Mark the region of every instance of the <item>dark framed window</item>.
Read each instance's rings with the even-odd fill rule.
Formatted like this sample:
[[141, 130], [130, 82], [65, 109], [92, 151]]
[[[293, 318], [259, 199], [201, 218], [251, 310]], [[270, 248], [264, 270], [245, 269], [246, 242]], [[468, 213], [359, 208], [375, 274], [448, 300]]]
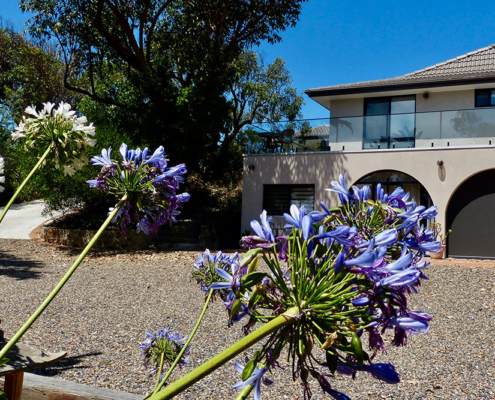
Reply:
[[408, 96], [383, 97], [375, 98], [366, 98], [364, 104], [364, 128], [363, 149], [388, 148], [412, 148], [415, 144], [415, 94]]
[[315, 186], [312, 184], [307, 184], [305, 185], [264, 185], [263, 196], [263, 209], [266, 210], [268, 215], [273, 216], [283, 215], [285, 213], [290, 213], [290, 207], [293, 203], [298, 207], [305, 206], [308, 213], [314, 210], [314, 200]]
[[486, 107], [495, 106], [495, 89], [479, 89], [475, 91], [475, 107]]

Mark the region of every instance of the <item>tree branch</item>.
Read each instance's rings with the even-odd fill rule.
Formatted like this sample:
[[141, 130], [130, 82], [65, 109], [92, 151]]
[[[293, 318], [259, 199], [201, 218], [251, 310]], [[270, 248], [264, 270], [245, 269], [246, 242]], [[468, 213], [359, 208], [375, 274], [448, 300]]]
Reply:
[[109, 32], [104, 26], [102, 20], [103, 2], [107, 2], [109, 0], [98, 0], [97, 11], [95, 22], [95, 26], [99, 33], [107, 40], [109, 44], [119, 55], [125, 61], [131, 66], [138, 71], [143, 72], [141, 68], [141, 64], [137, 58], [135, 54], [122, 44], [119, 38]]
[[158, 10], [154, 17], [153, 17], [147, 37], [146, 42], [147, 40], [146, 47], [147, 61], [150, 62], [151, 45], [154, 32], [157, 23], [160, 16], [170, 4], [173, 0], [166, 0]]

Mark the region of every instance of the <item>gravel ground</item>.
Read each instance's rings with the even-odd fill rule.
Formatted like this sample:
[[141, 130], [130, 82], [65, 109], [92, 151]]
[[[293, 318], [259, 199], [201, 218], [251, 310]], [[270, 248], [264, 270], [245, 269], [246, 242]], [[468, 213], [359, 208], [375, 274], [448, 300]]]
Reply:
[[[50, 352], [65, 351], [69, 354], [64, 360], [37, 373], [95, 386], [141, 394], [145, 394], [153, 385], [153, 378], [148, 376], [143, 366], [139, 348], [145, 332], [168, 326], [184, 335], [188, 334], [201, 310], [204, 298], [196, 284], [188, 280], [196, 252], [160, 252], [144, 251], [128, 253], [94, 253], [87, 258], [56, 299], [24, 337], [24, 342]], [[388, 354], [379, 355], [376, 360], [394, 363], [403, 381], [397, 385], [388, 385], [374, 380], [362, 373], [354, 380], [339, 376], [331, 381], [333, 388], [347, 394], [353, 399], [495, 399], [495, 268], [483, 268], [432, 266], [426, 271], [430, 279], [423, 284], [420, 295], [411, 297], [411, 308], [428, 312], [433, 316], [430, 332], [424, 336], [412, 336], [407, 347], [390, 348]], [[63, 275], [77, 255], [72, 252], [41, 245], [31, 240], [0, 240], [0, 325], [8, 338], [18, 329]], [[239, 325], [228, 329], [223, 305], [218, 302], [211, 306], [193, 344], [189, 366], [176, 373], [175, 377], [187, 372], [243, 336]], [[239, 378], [232, 361], [179, 397], [183, 399], [233, 399], [237, 392], [230, 388]], [[292, 382], [288, 370], [279, 370], [272, 378], [276, 383], [262, 389], [264, 399], [303, 399], [300, 384]], [[317, 385], [313, 385], [314, 400], [326, 398]]]

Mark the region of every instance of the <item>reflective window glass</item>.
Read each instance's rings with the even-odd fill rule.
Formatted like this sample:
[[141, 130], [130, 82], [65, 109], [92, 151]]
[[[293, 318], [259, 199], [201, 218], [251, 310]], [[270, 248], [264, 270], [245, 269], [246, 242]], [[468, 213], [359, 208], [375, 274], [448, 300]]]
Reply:
[[482, 89], [480, 90], [476, 90], [475, 95], [475, 107], [487, 107], [494, 106], [495, 104], [495, 90], [487, 89]]
[[365, 115], [369, 116], [374, 115], [385, 115], [389, 114], [389, 106], [390, 98], [376, 98], [374, 99], [365, 99]]
[[415, 113], [415, 96], [402, 96], [400, 97], [391, 97], [391, 114]]

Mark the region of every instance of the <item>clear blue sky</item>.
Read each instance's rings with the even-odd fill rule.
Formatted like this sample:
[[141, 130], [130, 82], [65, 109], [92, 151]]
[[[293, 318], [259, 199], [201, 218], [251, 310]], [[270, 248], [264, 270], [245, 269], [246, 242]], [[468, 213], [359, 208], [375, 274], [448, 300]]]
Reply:
[[[282, 33], [283, 42], [273, 45], [263, 44], [260, 48], [269, 63], [279, 56], [284, 59], [293, 78], [295, 87], [301, 92], [305, 89], [354, 82], [395, 77], [427, 67], [495, 43], [495, 35], [490, 33], [495, 27], [494, 2], [476, 0], [466, 1], [405, 0], [343, 1], [310, 0], [303, 4], [303, 10], [298, 25]], [[19, 29], [27, 18], [18, 9], [16, 0], [0, 0], [0, 14], [3, 18], [14, 22]], [[328, 117], [328, 112], [318, 104], [306, 97], [305, 118]]]

